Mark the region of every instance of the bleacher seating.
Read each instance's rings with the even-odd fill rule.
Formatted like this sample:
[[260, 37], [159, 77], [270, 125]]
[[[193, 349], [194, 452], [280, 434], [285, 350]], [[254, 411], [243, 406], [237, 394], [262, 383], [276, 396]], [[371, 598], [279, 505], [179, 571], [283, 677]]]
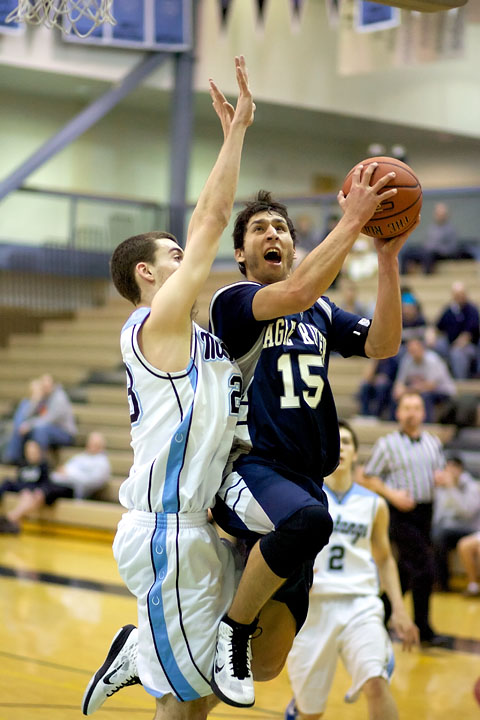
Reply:
[[[105, 528], [114, 531], [122, 510], [118, 502], [118, 487], [128, 472], [132, 461], [127, 403], [119, 345], [119, 332], [131, 309], [130, 304], [115, 296], [103, 307], [81, 310], [70, 320], [49, 320], [43, 323], [42, 332], [35, 334], [13, 334], [7, 347], [0, 349], [0, 408], [4, 415], [27, 391], [28, 380], [44, 372], [49, 372], [69, 390], [72, 397], [79, 428], [77, 445], [82, 446], [89, 431], [97, 429], [105, 434], [113, 471], [111, 480], [95, 501], [58, 501], [53, 507], [41, 510], [40, 517], [43, 521]], [[330, 377], [340, 415], [351, 420], [360, 440], [360, 462], [366, 460], [376, 439], [392, 430], [394, 423], [367, 420], [357, 417], [358, 407], [355, 395], [365, 368], [366, 359], [331, 357]], [[416, 275], [403, 278], [406, 284], [410, 285], [421, 300], [426, 317], [432, 321], [449, 298], [450, 283], [459, 278], [465, 283], [474, 301], [480, 304], [480, 287], [477, 264], [472, 261], [438, 263], [438, 274], [430, 276]], [[197, 322], [208, 325], [208, 304], [213, 293], [218, 287], [240, 279], [238, 270], [213, 272], [199, 300]], [[458, 381], [457, 386], [459, 393], [480, 395], [480, 380]], [[367, 302], [375, 297], [376, 279], [362, 282], [358, 298]], [[455, 434], [455, 427], [435, 424], [431, 429], [445, 442], [451, 441]], [[59, 453], [61, 463], [79, 448], [65, 448]], [[334, 289], [328, 296], [340, 304], [339, 291]], [[0, 468], [0, 477], [11, 471], [7, 468]], [[6, 497], [7, 506], [13, 499]]]

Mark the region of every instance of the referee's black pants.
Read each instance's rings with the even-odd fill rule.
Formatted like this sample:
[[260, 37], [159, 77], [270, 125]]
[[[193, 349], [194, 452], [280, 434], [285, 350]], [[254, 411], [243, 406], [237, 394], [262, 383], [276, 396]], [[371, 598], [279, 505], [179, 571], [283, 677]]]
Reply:
[[421, 640], [428, 640], [432, 637], [433, 633], [429, 620], [429, 601], [433, 586], [434, 578], [434, 556], [431, 537], [432, 503], [423, 503], [416, 506], [412, 511], [402, 512], [390, 505], [390, 539], [395, 544], [398, 554], [398, 566], [402, 591], [411, 590], [412, 594], [414, 610], [414, 619], [419, 629]]

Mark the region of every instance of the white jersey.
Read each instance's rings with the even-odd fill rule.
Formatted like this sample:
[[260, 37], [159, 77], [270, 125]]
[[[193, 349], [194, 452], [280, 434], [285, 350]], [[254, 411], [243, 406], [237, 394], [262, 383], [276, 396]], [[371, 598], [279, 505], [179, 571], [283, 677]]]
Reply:
[[371, 536], [379, 499], [376, 494], [355, 483], [342, 498], [337, 497], [333, 490], [325, 484], [324, 489], [328, 497], [329, 512], [333, 520], [333, 531], [328, 544], [317, 556], [314, 567], [314, 579], [311, 592], [316, 595], [332, 596], [337, 595], [378, 595], [379, 591], [378, 573], [371, 551]]
[[149, 308], [138, 308], [130, 317], [121, 331], [121, 348], [127, 374], [127, 388], [130, 410], [132, 446], [134, 454], [134, 462], [129, 475], [120, 488], [120, 502], [128, 509], [162, 513], [199, 512], [212, 506], [230, 450], [238, 414], [242, 383], [239, 368], [231, 359], [223, 343], [210, 333], [193, 323], [190, 362], [185, 370], [178, 372], [163, 372], [152, 366], [144, 357], [138, 344], [138, 332], [150, 312]]

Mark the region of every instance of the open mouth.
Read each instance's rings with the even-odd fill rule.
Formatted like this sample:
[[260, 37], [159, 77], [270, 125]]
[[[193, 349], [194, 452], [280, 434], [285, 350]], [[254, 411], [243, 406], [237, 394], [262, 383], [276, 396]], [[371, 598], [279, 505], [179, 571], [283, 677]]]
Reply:
[[271, 248], [265, 253], [264, 258], [267, 262], [275, 264], [280, 264], [281, 262], [281, 255], [280, 251], [276, 248]]

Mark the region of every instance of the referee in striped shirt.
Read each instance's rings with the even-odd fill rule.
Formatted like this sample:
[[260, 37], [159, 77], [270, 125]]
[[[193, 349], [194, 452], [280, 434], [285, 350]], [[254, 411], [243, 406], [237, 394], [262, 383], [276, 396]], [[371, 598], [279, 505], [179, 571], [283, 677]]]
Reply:
[[415, 624], [419, 627], [421, 643], [432, 646], [448, 646], [448, 638], [437, 634], [433, 631], [429, 621], [429, 602], [434, 580], [434, 558], [430, 535], [431, 529], [433, 496], [436, 473], [445, 466], [445, 459], [440, 439], [422, 429], [425, 416], [424, 401], [419, 393], [406, 391], [400, 398], [396, 413], [399, 429], [377, 440], [370, 459], [364, 469], [364, 484], [384, 497], [388, 501], [390, 512], [390, 536], [398, 551], [398, 565], [403, 592], [412, 591]]

